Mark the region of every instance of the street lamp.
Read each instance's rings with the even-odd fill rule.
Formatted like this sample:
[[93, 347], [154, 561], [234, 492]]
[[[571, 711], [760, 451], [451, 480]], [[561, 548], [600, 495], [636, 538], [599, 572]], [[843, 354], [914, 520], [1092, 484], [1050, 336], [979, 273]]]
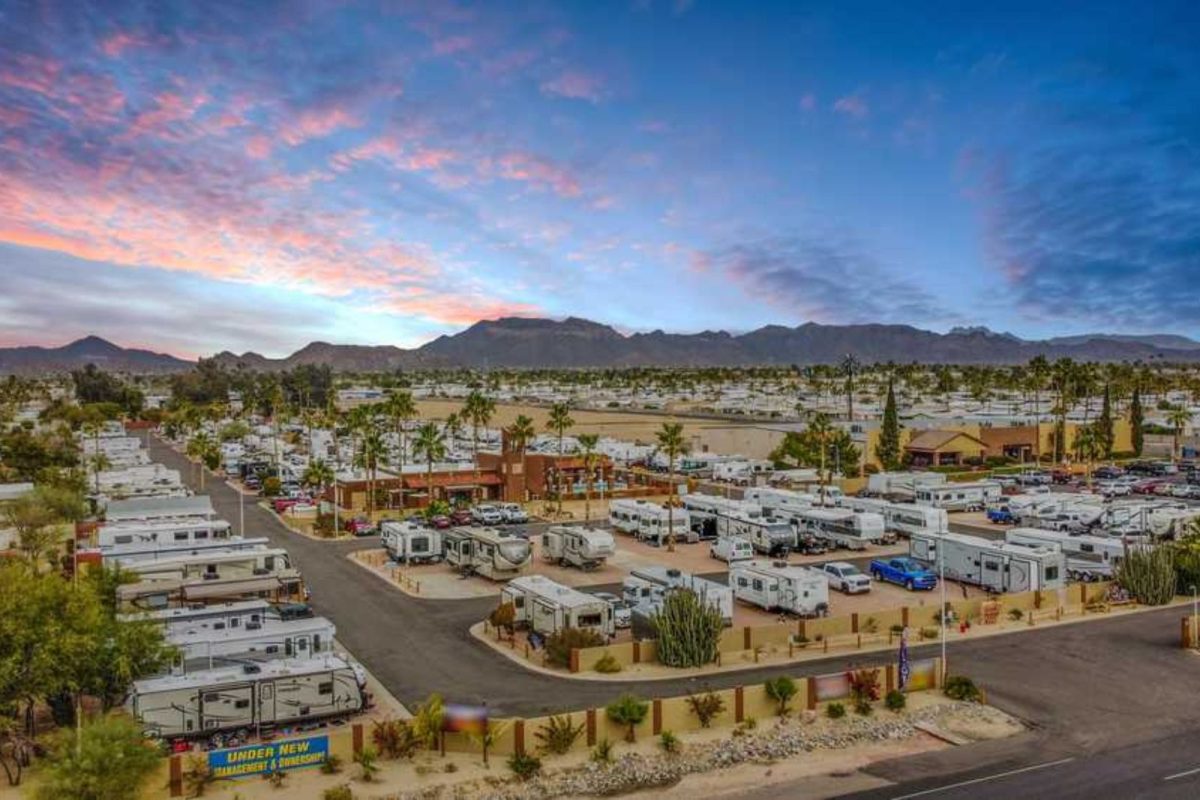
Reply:
[[941, 683], [944, 687], [947, 670], [947, 646], [946, 605], [946, 589], [944, 571], [944, 541], [939, 541], [937, 545], [937, 551], [939, 566], [939, 583], [941, 602]]
[[1193, 649], [1198, 648], [1197, 635], [1198, 610], [1200, 612], [1200, 595], [1197, 590], [1197, 586], [1193, 584], [1189, 587], [1192, 594], [1192, 613], [1190, 629], [1190, 644]]

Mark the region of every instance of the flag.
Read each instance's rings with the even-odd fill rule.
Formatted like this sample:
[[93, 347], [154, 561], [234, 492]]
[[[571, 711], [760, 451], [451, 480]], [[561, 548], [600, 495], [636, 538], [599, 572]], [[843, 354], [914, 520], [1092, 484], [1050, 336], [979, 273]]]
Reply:
[[901, 637], [899, 653], [899, 690], [904, 691], [910, 678], [911, 670], [908, 648], [908, 629], [906, 626], [901, 633]]

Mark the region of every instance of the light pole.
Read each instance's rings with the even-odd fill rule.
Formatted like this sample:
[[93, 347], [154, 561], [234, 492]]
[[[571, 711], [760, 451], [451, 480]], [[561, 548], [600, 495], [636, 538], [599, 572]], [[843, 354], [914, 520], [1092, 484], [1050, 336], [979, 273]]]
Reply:
[[1198, 594], [1197, 588], [1194, 584], [1189, 587], [1192, 593], [1193, 600], [1192, 605], [1192, 614], [1190, 630], [1190, 645], [1194, 650], [1199, 646], [1197, 640], [1197, 633], [1198, 611], [1200, 611], [1200, 594]]
[[946, 593], [944, 571], [944, 542], [939, 541], [937, 545], [939, 568], [939, 584], [941, 599], [941, 679], [940, 683], [944, 686], [947, 669], [947, 638], [946, 615]]

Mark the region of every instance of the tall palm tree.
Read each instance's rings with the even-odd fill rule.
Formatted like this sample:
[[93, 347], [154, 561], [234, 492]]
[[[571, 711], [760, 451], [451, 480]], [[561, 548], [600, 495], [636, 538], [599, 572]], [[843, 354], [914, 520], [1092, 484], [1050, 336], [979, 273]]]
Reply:
[[479, 444], [479, 435], [481, 428], [485, 428], [490, 421], [495, 411], [495, 401], [477, 390], [471, 392], [466, 399], [462, 413], [470, 421], [472, 432], [472, 450], [475, 479], [475, 485], [474, 490], [476, 503], [479, 499], [480, 485]]
[[324, 459], [314, 458], [307, 466], [302, 477], [302, 483], [313, 490], [318, 497], [322, 495], [325, 489], [334, 482], [334, 470]]
[[[565, 403], [554, 403], [551, 408], [548, 421], [548, 428], [556, 432], [558, 441], [558, 456], [560, 463], [564, 455], [564, 439], [565, 431], [576, 424], [569, 412], [569, 405]], [[562, 513], [563, 497], [563, 469], [558, 468], [556, 492], [557, 496], [557, 511], [560, 517]]]
[[688, 444], [684, 437], [682, 424], [675, 422], [663, 424], [657, 435], [658, 449], [668, 457], [668, 476], [671, 488], [667, 503], [668, 511], [668, 532], [667, 536], [668, 552], [675, 552], [675, 542], [673, 522], [673, 512], [675, 497], [675, 467], [677, 458], [688, 451]]
[[368, 488], [368, 516], [373, 518], [373, 513], [375, 509], [375, 483], [379, 461], [386, 451], [386, 446], [380, 433], [375, 427], [371, 426], [364, 429], [361, 440], [357, 466], [361, 467], [367, 472]]
[[1101, 441], [1102, 437], [1095, 425], [1083, 425], [1077, 430], [1074, 443], [1075, 448], [1081, 458], [1085, 460], [1086, 482], [1090, 489], [1092, 483], [1092, 475], [1093, 463], [1097, 455], [1101, 450]]
[[1173, 447], [1172, 451], [1173, 459], [1177, 460], [1180, 455], [1180, 441], [1184, 428], [1191, 422], [1192, 416], [1190, 412], [1181, 406], [1172, 407], [1167, 413], [1166, 420], [1173, 430]]
[[1035, 426], [1037, 432], [1035, 436], [1035, 456], [1037, 463], [1041, 462], [1041, 408], [1040, 403], [1041, 395], [1052, 372], [1048, 360], [1043, 356], [1039, 355], [1030, 360], [1026, 375], [1026, 386], [1034, 395]]
[[583, 433], [577, 437], [581, 451], [585, 472], [586, 489], [585, 494], [585, 511], [584, 518], [586, 523], [590, 518], [590, 504], [593, 487], [593, 473], [599, 461], [599, 455], [596, 451], [599, 439], [598, 434]]
[[511, 445], [520, 455], [522, 462], [522, 489], [521, 502], [528, 495], [528, 481], [527, 472], [524, 467], [524, 457], [529, 445], [535, 440], [536, 432], [532, 418], [522, 414], [508, 427], [508, 434]]
[[428, 506], [432, 507], [434, 499], [433, 486], [433, 464], [446, 457], [446, 444], [445, 433], [435, 422], [426, 422], [417, 429], [413, 443], [413, 453], [415, 458], [424, 458], [427, 468], [427, 482]]
[[822, 507], [826, 504], [827, 488], [831, 476], [827, 470], [827, 456], [828, 446], [834, 432], [834, 428], [828, 415], [820, 412], [811, 415], [807, 425], [807, 429], [818, 443], [819, 451], [819, 464], [818, 477], [820, 492], [820, 499]]
[[847, 354], [843, 359], [841, 363], [841, 370], [845, 380], [844, 384], [846, 393], [848, 416], [848, 420], [854, 421], [854, 413], [853, 396], [855, 388], [855, 377], [860, 368], [860, 364], [856, 357], [852, 354]]
[[200, 461], [200, 487], [203, 491], [205, 484], [205, 466], [217, 446], [205, 431], [199, 431], [189, 441], [186, 448], [187, 455]]

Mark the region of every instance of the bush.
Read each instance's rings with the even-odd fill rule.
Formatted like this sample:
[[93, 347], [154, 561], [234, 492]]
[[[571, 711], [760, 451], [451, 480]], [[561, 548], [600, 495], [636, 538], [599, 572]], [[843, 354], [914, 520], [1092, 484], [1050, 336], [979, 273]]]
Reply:
[[1148, 605], [1163, 605], [1170, 602], [1174, 598], [1176, 578], [1173, 548], [1162, 546], [1152, 549], [1136, 547], [1130, 548], [1117, 568], [1116, 577], [1117, 583], [1139, 602]]
[[777, 704], [777, 712], [779, 716], [785, 716], [789, 711], [789, 704], [791, 700], [798, 692], [798, 687], [792, 678], [785, 676], [769, 679], [764, 684], [766, 695]]
[[158, 768], [162, 755], [157, 747], [143, 738], [141, 726], [126, 715], [115, 713], [85, 723], [80, 730], [77, 746], [75, 730], [65, 729], [56, 734], [52, 742], [50, 756], [44, 764], [44, 777], [32, 794], [40, 800], [59, 800], [63, 798], [122, 798], [139, 796], [143, 785]]
[[667, 754], [677, 754], [681, 748], [681, 743], [678, 737], [670, 731], [663, 731], [660, 737], [659, 745]]
[[828, 705], [826, 709], [826, 714], [829, 719], [840, 719], [846, 715], [846, 710], [844, 704], [837, 702], [833, 702]]
[[904, 626], [900, 624], [893, 624], [890, 628], [891, 633], [898, 635], [902, 634], [904, 630]]
[[561, 755], [568, 752], [584, 731], [584, 725], [574, 723], [569, 715], [550, 716], [545, 725], [535, 732], [534, 736], [539, 743], [539, 750], [557, 755]]
[[265, 479], [262, 483], [262, 495], [269, 498], [280, 495], [282, 488], [280, 478], [272, 476]]
[[924, 627], [920, 629], [920, 634], [923, 639], [936, 639], [939, 635], [939, 630], [935, 628]]
[[327, 756], [325, 761], [321, 763], [320, 770], [322, 774], [336, 774], [341, 772], [342, 768], [342, 760], [340, 756], [330, 753]]
[[888, 709], [897, 713], [903, 710], [906, 706], [907, 699], [905, 694], [901, 691], [897, 690], [893, 690], [887, 693], [885, 700], [885, 704]]
[[876, 633], [878, 629], [878, 621], [873, 617], [867, 617], [860, 627], [860, 632], [871, 634]]
[[542, 766], [540, 759], [534, 756], [527, 754], [520, 754], [514, 753], [508, 760], [507, 764], [510, 770], [519, 778], [525, 782], [540, 773]]
[[504, 602], [499, 605], [490, 613], [488, 621], [491, 626], [499, 630], [504, 630], [508, 632], [511, 637], [515, 628], [516, 611], [515, 606], [512, 602]]
[[379, 769], [377, 762], [378, 758], [378, 754], [373, 748], [365, 747], [354, 757], [355, 762], [360, 766], [361, 772], [360, 779], [364, 782], [372, 782]]
[[880, 675], [879, 670], [872, 668], [864, 668], [851, 671], [847, 675], [850, 686], [851, 697], [855, 704], [868, 703], [878, 700], [881, 694], [881, 689], [879, 679]]
[[946, 676], [943, 692], [946, 696], [954, 700], [972, 702], [979, 702], [982, 698], [982, 693], [970, 677], [958, 675]]
[[333, 513], [319, 513], [314, 521], [313, 532], [318, 536], [325, 538], [331, 538], [335, 536], [337, 532], [334, 523]]
[[724, 621], [719, 610], [691, 590], [684, 589], [667, 594], [658, 610], [650, 618], [657, 635], [657, 657], [662, 664], [673, 667], [699, 667], [716, 661], [719, 638], [724, 630]]
[[620, 662], [610, 653], [606, 652], [593, 666], [594, 671], [604, 674], [611, 674], [620, 672], [622, 669]]
[[388, 719], [376, 721], [373, 726], [372, 733], [372, 740], [376, 751], [385, 759], [407, 759], [412, 757], [421, 744], [408, 722], [402, 720]]
[[644, 721], [650, 707], [648, 703], [631, 694], [625, 694], [606, 708], [606, 713], [610, 720], [627, 728], [626, 741], [631, 743], [636, 740], [635, 733], [636, 726]]
[[702, 695], [691, 695], [686, 699], [692, 713], [696, 715], [702, 728], [709, 728], [713, 719], [725, 709], [725, 704], [723, 698], [711, 690]]
[[590, 758], [593, 762], [602, 763], [610, 763], [612, 760], [612, 743], [607, 739], [602, 739], [597, 744], [591, 753]]
[[354, 800], [353, 790], [347, 784], [342, 786], [334, 787], [326, 789], [322, 796], [324, 800]]
[[1024, 617], [1024, 613], [1022, 609], [1018, 608], [1009, 609], [1008, 614], [1009, 619], [1013, 621], [1020, 621]]
[[573, 628], [565, 628], [548, 636], [545, 645], [545, 655], [547, 663], [561, 668], [569, 667], [571, 650], [602, 646], [605, 640], [596, 631]]

